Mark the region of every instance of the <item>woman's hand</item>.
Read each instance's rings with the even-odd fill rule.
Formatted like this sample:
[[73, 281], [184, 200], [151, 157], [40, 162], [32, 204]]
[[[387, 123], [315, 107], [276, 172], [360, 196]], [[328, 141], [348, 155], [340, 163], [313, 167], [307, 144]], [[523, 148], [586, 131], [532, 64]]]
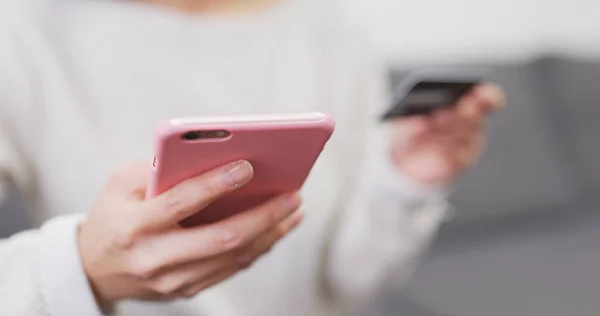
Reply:
[[436, 112], [432, 115], [397, 120], [395, 134], [392, 146], [392, 161], [405, 175], [421, 184], [433, 186], [445, 185], [451, 183], [458, 175], [472, 164], [480, 154], [485, 140], [484, 128], [486, 119], [489, 114], [500, 109], [503, 105], [504, 95], [500, 88], [491, 84], [483, 84], [474, 88], [471, 92], [460, 100], [454, 107]]
[[125, 167], [110, 179], [86, 221], [79, 228], [79, 248], [85, 270], [100, 303], [110, 303], [123, 299], [167, 300], [179, 298], [188, 298], [246, 268], [301, 222], [303, 214], [298, 209], [301, 203], [298, 194], [294, 193], [276, 198], [260, 206], [214, 224], [200, 227], [183, 229], [177, 223], [183, 219], [200, 211], [210, 203], [245, 184], [253, 177], [253, 170], [248, 162], [240, 161], [216, 169], [196, 178], [191, 179], [152, 199], [144, 200], [149, 165], [142, 163]]

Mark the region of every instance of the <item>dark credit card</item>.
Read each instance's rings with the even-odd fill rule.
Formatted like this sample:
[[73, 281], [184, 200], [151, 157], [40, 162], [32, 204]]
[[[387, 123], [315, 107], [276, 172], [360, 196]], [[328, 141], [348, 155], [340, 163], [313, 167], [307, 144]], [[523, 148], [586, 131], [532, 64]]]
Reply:
[[404, 82], [396, 89], [393, 107], [382, 117], [382, 120], [419, 115], [427, 115], [439, 109], [455, 105], [458, 100], [472, 89], [480, 81], [475, 79], [471, 80], [433, 80], [426, 79], [406, 83]]

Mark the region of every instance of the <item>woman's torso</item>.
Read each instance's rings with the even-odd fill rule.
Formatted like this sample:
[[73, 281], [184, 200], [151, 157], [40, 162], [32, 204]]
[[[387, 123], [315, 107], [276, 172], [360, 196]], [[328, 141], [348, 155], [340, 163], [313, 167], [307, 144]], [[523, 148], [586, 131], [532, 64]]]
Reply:
[[[186, 17], [174, 12], [162, 13], [150, 7], [110, 2], [67, 2], [53, 7], [28, 30], [24, 30], [18, 43], [25, 54], [21, 58], [27, 66], [32, 94], [25, 124], [19, 124], [17, 136], [33, 169], [34, 179], [30, 197], [33, 218], [39, 223], [52, 216], [87, 211], [104, 182], [116, 165], [128, 160], [151, 157], [153, 128], [159, 119], [177, 116], [214, 114], [328, 111], [338, 118], [338, 132], [351, 124], [348, 113], [340, 112], [349, 89], [335, 80], [337, 53], [334, 43], [324, 41], [316, 18], [288, 3], [256, 17], [248, 16], [238, 20]], [[181, 303], [177, 308], [182, 315], [195, 314], [198, 307], [208, 315], [316, 315], [324, 313], [319, 272], [327, 225], [337, 207], [344, 181], [343, 160], [348, 160], [348, 153], [338, 150], [344, 146], [334, 146], [322, 155], [303, 190], [307, 219], [301, 228], [247, 272], [202, 294], [190, 304]], [[136, 304], [126, 306], [128, 315], [141, 313]]]

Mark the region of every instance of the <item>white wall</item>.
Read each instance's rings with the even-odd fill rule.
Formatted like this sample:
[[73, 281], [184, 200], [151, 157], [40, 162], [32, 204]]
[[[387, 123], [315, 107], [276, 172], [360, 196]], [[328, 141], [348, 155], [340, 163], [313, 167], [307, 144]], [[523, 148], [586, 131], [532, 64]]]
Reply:
[[581, 55], [596, 55], [600, 57], [600, 0], [349, 0], [356, 15], [368, 25], [381, 50], [392, 64], [422, 63], [472, 62], [476, 61], [497, 60], [501, 61], [527, 58], [540, 51], [551, 49]]

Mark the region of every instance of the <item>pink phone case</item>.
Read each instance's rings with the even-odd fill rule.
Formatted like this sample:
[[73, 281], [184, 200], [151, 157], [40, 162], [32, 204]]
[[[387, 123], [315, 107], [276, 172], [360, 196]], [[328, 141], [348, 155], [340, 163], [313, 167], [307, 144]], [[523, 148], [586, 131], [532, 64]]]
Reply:
[[[160, 121], [155, 134], [155, 157], [147, 193], [149, 198], [160, 194], [185, 180], [202, 174], [216, 167], [242, 159], [248, 160], [254, 167], [254, 177], [250, 183], [224, 198], [213, 203], [193, 216], [180, 223], [186, 227], [211, 223], [258, 205], [279, 194], [299, 190], [302, 186], [317, 159], [334, 130], [334, 121], [329, 115], [318, 113], [275, 116], [241, 116], [186, 118]], [[195, 131], [226, 131], [230, 134], [223, 139], [183, 140], [182, 135]]]

